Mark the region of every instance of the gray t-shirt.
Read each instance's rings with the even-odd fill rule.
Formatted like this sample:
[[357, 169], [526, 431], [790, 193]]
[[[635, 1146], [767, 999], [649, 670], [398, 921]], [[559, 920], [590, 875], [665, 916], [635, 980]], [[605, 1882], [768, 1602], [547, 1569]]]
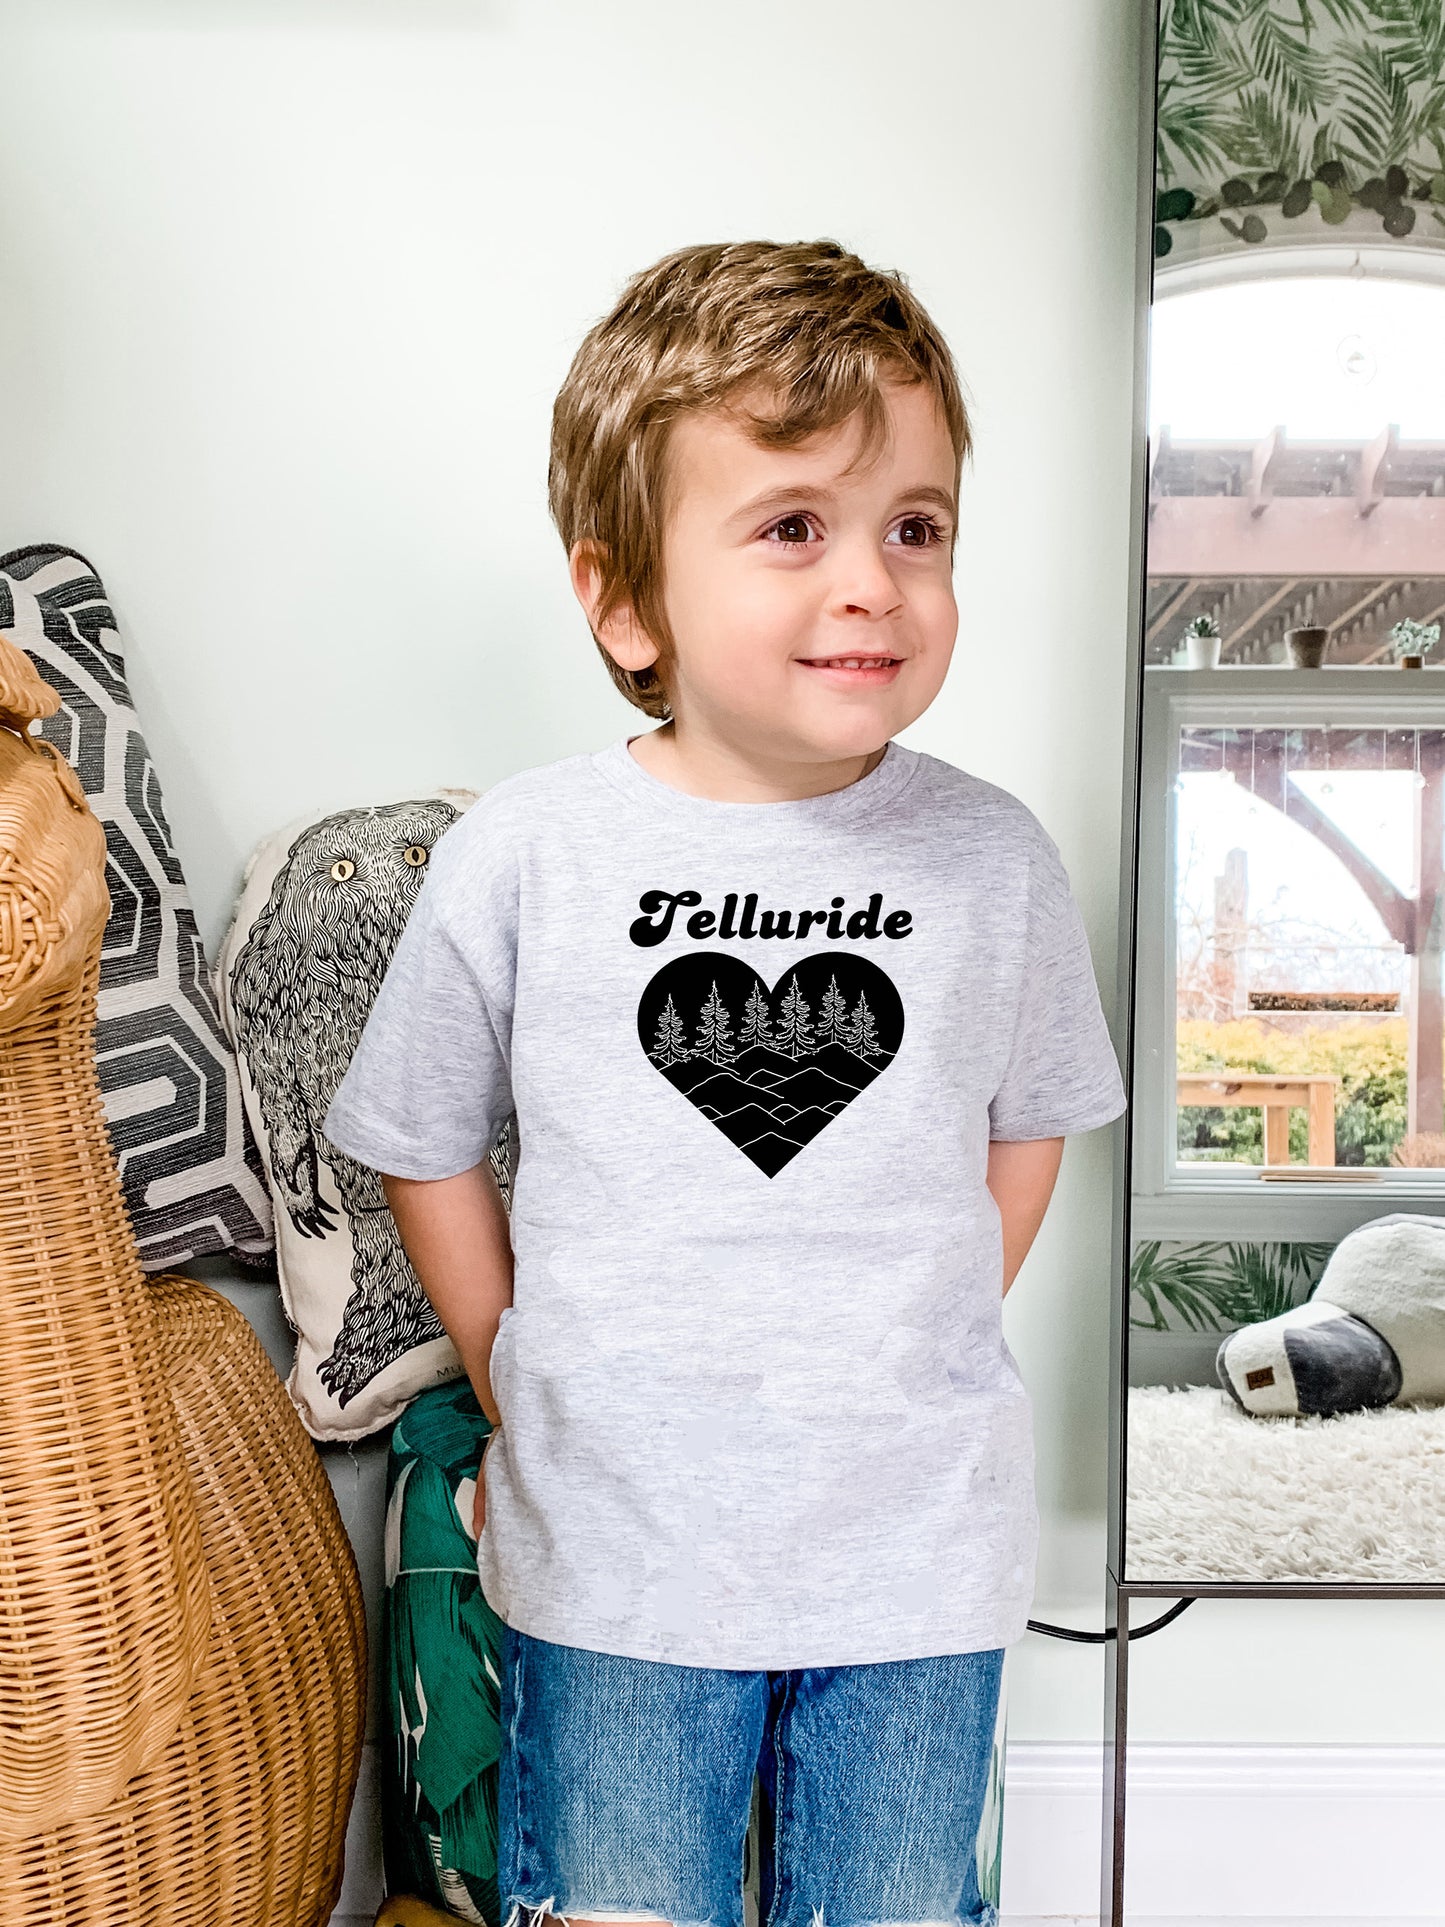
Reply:
[[1037, 1537], [1030, 1402], [1002, 1333], [1000, 1215], [985, 1182], [988, 1142], [1085, 1132], [1120, 1116], [1126, 1103], [1081, 920], [1056, 846], [1024, 803], [998, 786], [893, 742], [874, 771], [848, 788], [807, 800], [752, 805], [693, 798], [646, 773], [623, 741], [502, 781], [444, 836], [325, 1128], [340, 1149], [388, 1174], [440, 1179], [476, 1165], [512, 1113], [520, 1142], [511, 1222], [516, 1282], [489, 1364], [504, 1430], [486, 1455], [486, 1523], [477, 1555], [485, 1595], [506, 1621], [537, 1638], [628, 1656], [715, 1667], [784, 1670], [989, 1649], [1020, 1637], [1033, 1595]]

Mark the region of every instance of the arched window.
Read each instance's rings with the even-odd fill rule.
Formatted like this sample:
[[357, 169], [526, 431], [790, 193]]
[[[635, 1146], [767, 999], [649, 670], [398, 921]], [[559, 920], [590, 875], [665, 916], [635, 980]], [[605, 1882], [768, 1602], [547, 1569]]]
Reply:
[[1391, 632], [1401, 620], [1438, 624], [1445, 612], [1445, 253], [1320, 249], [1283, 257], [1238, 256], [1175, 272], [1159, 267], [1151, 316], [1147, 662], [1185, 661], [1185, 632], [1202, 618], [1219, 625], [1221, 665], [1284, 662], [1286, 630], [1307, 626], [1328, 630], [1325, 659], [1336, 664], [1394, 661]]

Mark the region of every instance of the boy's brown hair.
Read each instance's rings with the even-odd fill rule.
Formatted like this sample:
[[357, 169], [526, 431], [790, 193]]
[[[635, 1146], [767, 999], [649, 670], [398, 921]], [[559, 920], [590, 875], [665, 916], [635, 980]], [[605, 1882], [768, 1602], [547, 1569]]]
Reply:
[[886, 427], [883, 381], [926, 382], [938, 399], [957, 457], [956, 484], [971, 447], [970, 427], [956, 368], [945, 340], [900, 274], [871, 268], [833, 240], [787, 244], [756, 242], [701, 245], [678, 250], [630, 279], [613, 309], [583, 339], [554, 405], [549, 472], [549, 507], [569, 553], [580, 543], [594, 545], [602, 582], [599, 622], [627, 603], [659, 650], [659, 663], [636, 673], [624, 670], [597, 641], [612, 679], [628, 700], [654, 718], [670, 715], [664, 668], [673, 649], [662, 606], [662, 541], [666, 519], [667, 449], [670, 425], [685, 413], [760, 400], [764, 411], [742, 416], [761, 445], [785, 448], [860, 415], [866, 449], [877, 445]]

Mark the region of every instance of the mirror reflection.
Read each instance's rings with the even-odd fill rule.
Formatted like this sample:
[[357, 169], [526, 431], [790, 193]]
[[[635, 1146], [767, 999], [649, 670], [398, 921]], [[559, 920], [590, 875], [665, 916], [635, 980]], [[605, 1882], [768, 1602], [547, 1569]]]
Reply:
[[1360, 244], [1332, 249], [1243, 251], [1156, 272], [1150, 351], [1150, 459], [1139, 871], [1125, 1576], [1132, 1581], [1439, 1583], [1445, 1579], [1445, 723], [1441, 630], [1445, 614], [1445, 277], [1440, 260]]

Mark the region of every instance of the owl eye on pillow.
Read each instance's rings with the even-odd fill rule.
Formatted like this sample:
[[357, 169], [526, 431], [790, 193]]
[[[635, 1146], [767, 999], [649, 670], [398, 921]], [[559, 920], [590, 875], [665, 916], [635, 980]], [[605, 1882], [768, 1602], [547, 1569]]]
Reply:
[[1219, 1348], [1216, 1367], [1221, 1384], [1243, 1410], [1255, 1416], [1335, 1415], [1398, 1403], [1445, 1402], [1445, 1219], [1396, 1212], [1371, 1221], [1341, 1239], [1308, 1301], [1276, 1317], [1231, 1333]]
[[[308, 1429], [321, 1438], [362, 1438], [395, 1418], [419, 1390], [462, 1373], [461, 1362], [405, 1257], [377, 1173], [346, 1156], [323, 1135], [323, 1119], [357, 1044], [397, 941], [424, 882], [432, 849], [475, 798], [471, 791], [441, 791], [409, 801], [335, 813], [280, 833], [262, 845], [251, 864], [219, 966], [223, 1014], [241, 1065], [245, 1098], [272, 1185], [283, 1303], [298, 1334], [297, 1358], [288, 1387]], [[507, 1146], [499, 1142], [492, 1164], [507, 1195]]]

